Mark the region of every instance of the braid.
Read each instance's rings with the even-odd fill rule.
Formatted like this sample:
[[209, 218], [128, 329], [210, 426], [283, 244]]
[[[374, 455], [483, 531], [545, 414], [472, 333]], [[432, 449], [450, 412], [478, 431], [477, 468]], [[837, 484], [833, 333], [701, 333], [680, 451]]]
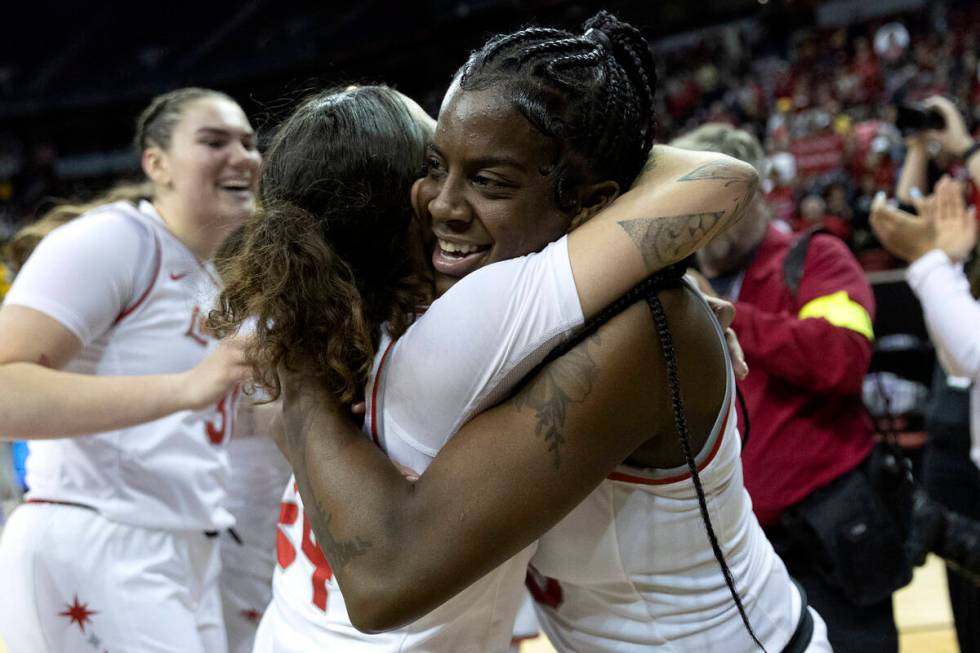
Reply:
[[752, 629], [733, 578], [715, 534], [708, 511], [704, 492], [697, 467], [691, 449], [685, 413], [681, 396], [677, 362], [671, 334], [664, 309], [659, 299], [653, 292], [646, 297], [659, 335], [667, 367], [675, 425], [696, 492], [700, 511], [714, 555], [720, 566], [726, 583], [747, 631], [758, 647], [765, 653], [766, 650]]
[[568, 207], [575, 188], [588, 180], [612, 180], [623, 190], [630, 186], [643, 168], [653, 143], [654, 89], [649, 85], [656, 81], [651, 54], [639, 30], [602, 11], [584, 23], [582, 34], [557, 29], [529, 28], [511, 34], [494, 37], [480, 50], [472, 54], [459, 77], [462, 90], [482, 90], [492, 86], [513, 98], [514, 107], [539, 131], [558, 145], [556, 164], [553, 168], [555, 196], [559, 206]]
[[[527, 48], [517, 56], [517, 62], [520, 64], [544, 54], [567, 51], [572, 51], [576, 49], [585, 49], [594, 50], [595, 48], [578, 38], [566, 38], [541, 42]], [[555, 66], [558, 62], [572, 58], [584, 56], [587, 55], [565, 55], [549, 62], [548, 66]]]
[[[534, 39], [553, 38], [560, 38], [568, 36], [567, 32], [558, 29], [530, 27], [509, 35], [501, 35], [490, 40], [480, 52], [479, 69], [487, 66], [503, 52], [515, 45]], [[468, 76], [465, 72], [464, 78]]]

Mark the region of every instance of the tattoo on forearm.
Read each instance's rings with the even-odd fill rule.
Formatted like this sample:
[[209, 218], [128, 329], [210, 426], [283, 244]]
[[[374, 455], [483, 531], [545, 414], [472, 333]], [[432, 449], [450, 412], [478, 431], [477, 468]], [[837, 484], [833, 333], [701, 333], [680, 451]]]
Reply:
[[[555, 469], [560, 468], [560, 451], [564, 440], [563, 429], [567, 415], [567, 408], [570, 403], [582, 403], [591, 392], [597, 366], [588, 352], [588, 341], [582, 343], [545, 367], [533, 381], [514, 398], [514, 405], [519, 410], [529, 408], [535, 411], [537, 419], [535, 434], [542, 437], [552, 455]], [[598, 336], [594, 335], [589, 340], [598, 344]]]
[[314, 523], [319, 526], [316, 530], [316, 543], [321, 549], [334, 571], [342, 569], [354, 559], [363, 555], [372, 547], [372, 542], [360, 536], [356, 536], [352, 539], [344, 541], [338, 540], [334, 537], [329, 527], [332, 515], [325, 510], [321, 502], [316, 500], [316, 516], [312, 517]]
[[678, 179], [678, 181], [715, 180], [722, 180], [726, 182], [726, 186], [736, 183], [746, 183], [749, 179], [754, 177], [746, 173], [742, 167], [737, 167], [732, 165], [726, 161], [713, 161], [704, 164], [687, 173]]
[[742, 165], [734, 165], [726, 161], [713, 161], [699, 166], [677, 179], [678, 182], [701, 181], [721, 181], [724, 187], [743, 186], [742, 192], [735, 197], [734, 205], [730, 211], [717, 211], [619, 221], [619, 225], [627, 232], [643, 256], [647, 269], [651, 273], [684, 258], [702, 245], [706, 237], [722, 222], [730, 226], [741, 220], [755, 195], [758, 184], [758, 177], [754, 172]]
[[643, 256], [647, 269], [651, 272], [660, 269], [685, 257], [723, 217], [724, 211], [640, 219], [619, 221], [619, 225], [627, 232]]
[[[307, 465], [311, 464], [306, 445], [314, 424], [317, 407], [315, 401], [309, 397], [301, 397], [298, 404], [285, 411], [285, 436], [287, 440], [291, 464], [296, 475], [303, 499], [306, 513], [314, 528], [315, 541], [335, 571], [343, 568], [354, 559], [362, 555], [372, 547], [372, 541], [360, 536], [345, 540], [338, 540], [331, 531], [330, 526], [332, 515], [318, 495], [312, 493]], [[301, 491], [309, 487], [311, 496], [307, 496]]]
[[730, 162], [720, 161], [715, 161], [701, 165], [678, 179], [678, 182], [710, 180], [723, 181], [725, 187], [740, 185], [744, 187], [743, 191], [735, 200], [735, 204], [728, 220], [729, 225], [733, 225], [742, 219], [748, 206], [755, 195], [759, 181], [757, 175], [743, 166], [733, 166]]

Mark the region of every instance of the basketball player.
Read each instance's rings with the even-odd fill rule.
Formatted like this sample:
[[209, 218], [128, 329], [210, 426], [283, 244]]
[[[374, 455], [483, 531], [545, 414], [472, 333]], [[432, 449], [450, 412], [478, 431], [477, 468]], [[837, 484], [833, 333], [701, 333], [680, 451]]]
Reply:
[[0, 428], [5, 436], [32, 439], [27, 502], [13, 513], [0, 543], [0, 576], [5, 580], [0, 602], [0, 632], [13, 652], [74, 653], [141, 651], [212, 653], [227, 650], [217, 585], [219, 564], [217, 535], [234, 521], [225, 508], [226, 442], [231, 429], [235, 389], [247, 370], [234, 343], [220, 345], [203, 330], [203, 316], [221, 285], [209, 260], [223, 239], [254, 210], [259, 158], [253, 130], [239, 105], [220, 92], [187, 87], [155, 98], [139, 118], [135, 139], [147, 183], [118, 188], [95, 205], [60, 208], [47, 223], [70, 221], [46, 235], [19, 273], [0, 311], [0, 377], [4, 382]]
[[[702, 533], [703, 500], [676, 468], [688, 460], [672, 435], [671, 401], [636, 390], [666, 385], [667, 373], [645, 305], [634, 306], [599, 332], [601, 343], [586, 343], [549, 367], [511, 402], [484, 414], [446, 445], [447, 438], [474, 414], [498, 401], [565, 335], [642, 277], [704, 241], [703, 221], [732, 219], [754, 194], [756, 174], [724, 157], [693, 158], [665, 147], [634, 184], [650, 150], [652, 121], [650, 93], [638, 92], [652, 71], [634, 66], [647, 50], [633, 29], [601, 13], [582, 37], [551, 30], [533, 30], [498, 38], [473, 58], [444, 103], [426, 178], [415, 188], [416, 205], [432, 221], [437, 240], [431, 255], [441, 287], [489, 263], [542, 247], [572, 224], [585, 224], [536, 255], [488, 266], [463, 279], [395, 341], [390, 328], [377, 345], [356, 315], [404, 314], [405, 267], [378, 268], [378, 261], [405, 262], [378, 221], [398, 224], [393, 213], [372, 203], [392, 197], [375, 185], [394, 181], [388, 171], [369, 178], [362, 166], [345, 176], [337, 162], [376, 160], [380, 154], [348, 132], [371, 115], [371, 131], [396, 118], [364, 90], [314, 98], [284, 125], [270, 153], [263, 184], [271, 212], [259, 218], [246, 244], [240, 284], [230, 283], [222, 305], [228, 321], [258, 313], [261, 369], [296, 369], [309, 374], [286, 395], [287, 404], [302, 388], [312, 396], [286, 412], [296, 418], [287, 449], [308, 504], [304, 515], [294, 488], [283, 504], [275, 598], [260, 627], [256, 651], [347, 650], [493, 651], [506, 649], [531, 540], [557, 521], [627, 458], [655, 471], [631, 468], [625, 489], [609, 488], [600, 524], [619, 528], [614, 507], [620, 498], [657, 509], [668, 528], [652, 529], [614, 570], [599, 565], [590, 571], [631, 592], [630, 605], [602, 604], [590, 616], [610, 622], [609, 630], [593, 633], [593, 650], [646, 650], [658, 645], [687, 650], [724, 645], [750, 651], [760, 640], [773, 650], [802, 650], [821, 641], [802, 600], [752, 518], [738, 474], [738, 442], [731, 416], [732, 385], [719, 332], [713, 332], [706, 308], [684, 290], [664, 294], [674, 326], [691, 325], [677, 349], [682, 361], [705, 356], [703, 392], [685, 392], [691, 408], [693, 442], [721, 528], [720, 546], [734, 561], [734, 582], [720, 572], [718, 554]], [[411, 486], [368, 444], [313, 408], [318, 382], [338, 396], [353, 395], [361, 364], [344, 366], [344, 333], [363, 351], [378, 350], [367, 397], [371, 436], [395, 461], [426, 473]], [[581, 85], [563, 91], [554, 79], [533, 85], [565, 53], [585, 69], [564, 72]], [[647, 565], [660, 552], [668, 583], [638, 591], [640, 570], [623, 564]], [[330, 191], [355, 192], [365, 216], [331, 204]], [[696, 227], [650, 235], [657, 222], [635, 215], [664, 215], [663, 223]], [[637, 481], [668, 486], [662, 493], [631, 489]], [[368, 637], [356, 631], [394, 628], [426, 614], [398, 630]], [[597, 111], [600, 101], [618, 102], [618, 112]], [[651, 516], [638, 509], [627, 521], [649, 523]], [[655, 624], [648, 609], [659, 602], [663, 624]], [[329, 161], [328, 170], [308, 170], [310, 161]], [[599, 211], [623, 188], [631, 188], [606, 211]], [[311, 152], [315, 141], [341, 150]], [[331, 179], [330, 184], [313, 189], [307, 179]], [[332, 306], [355, 306], [351, 322], [347, 315]], [[261, 296], [261, 287], [277, 287], [275, 296]], [[670, 531], [684, 546], [668, 546]], [[324, 425], [344, 434], [326, 437]]]

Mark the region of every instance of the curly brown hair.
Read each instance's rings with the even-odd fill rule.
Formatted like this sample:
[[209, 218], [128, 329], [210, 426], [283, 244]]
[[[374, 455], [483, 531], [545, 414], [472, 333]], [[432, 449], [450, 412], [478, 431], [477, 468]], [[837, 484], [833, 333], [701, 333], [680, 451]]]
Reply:
[[261, 175], [261, 210], [245, 225], [238, 251], [218, 263], [226, 285], [207, 323], [220, 338], [236, 333], [244, 322], [255, 319], [255, 336], [246, 351], [259, 384], [268, 388], [274, 398], [280, 395], [279, 367], [315, 378], [345, 403], [358, 397], [367, 379], [383, 324], [395, 338], [406, 330], [419, 306], [431, 300], [431, 282], [420, 271], [421, 248], [409, 199], [410, 187], [421, 173], [426, 146], [431, 137], [429, 127], [414, 119], [399, 94], [382, 85], [327, 90], [303, 102], [280, 126], [266, 154]]

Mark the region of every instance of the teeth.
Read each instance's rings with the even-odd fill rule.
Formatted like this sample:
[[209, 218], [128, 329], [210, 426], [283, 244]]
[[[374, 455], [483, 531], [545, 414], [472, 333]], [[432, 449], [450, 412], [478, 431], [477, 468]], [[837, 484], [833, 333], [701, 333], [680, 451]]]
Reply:
[[454, 243], [440, 239], [438, 239], [438, 243], [441, 250], [448, 253], [453, 253], [465, 255], [477, 252], [482, 248], [476, 245]]
[[222, 184], [221, 187], [230, 190], [249, 190], [251, 185], [247, 182], [243, 181], [244, 182], [233, 182]]

